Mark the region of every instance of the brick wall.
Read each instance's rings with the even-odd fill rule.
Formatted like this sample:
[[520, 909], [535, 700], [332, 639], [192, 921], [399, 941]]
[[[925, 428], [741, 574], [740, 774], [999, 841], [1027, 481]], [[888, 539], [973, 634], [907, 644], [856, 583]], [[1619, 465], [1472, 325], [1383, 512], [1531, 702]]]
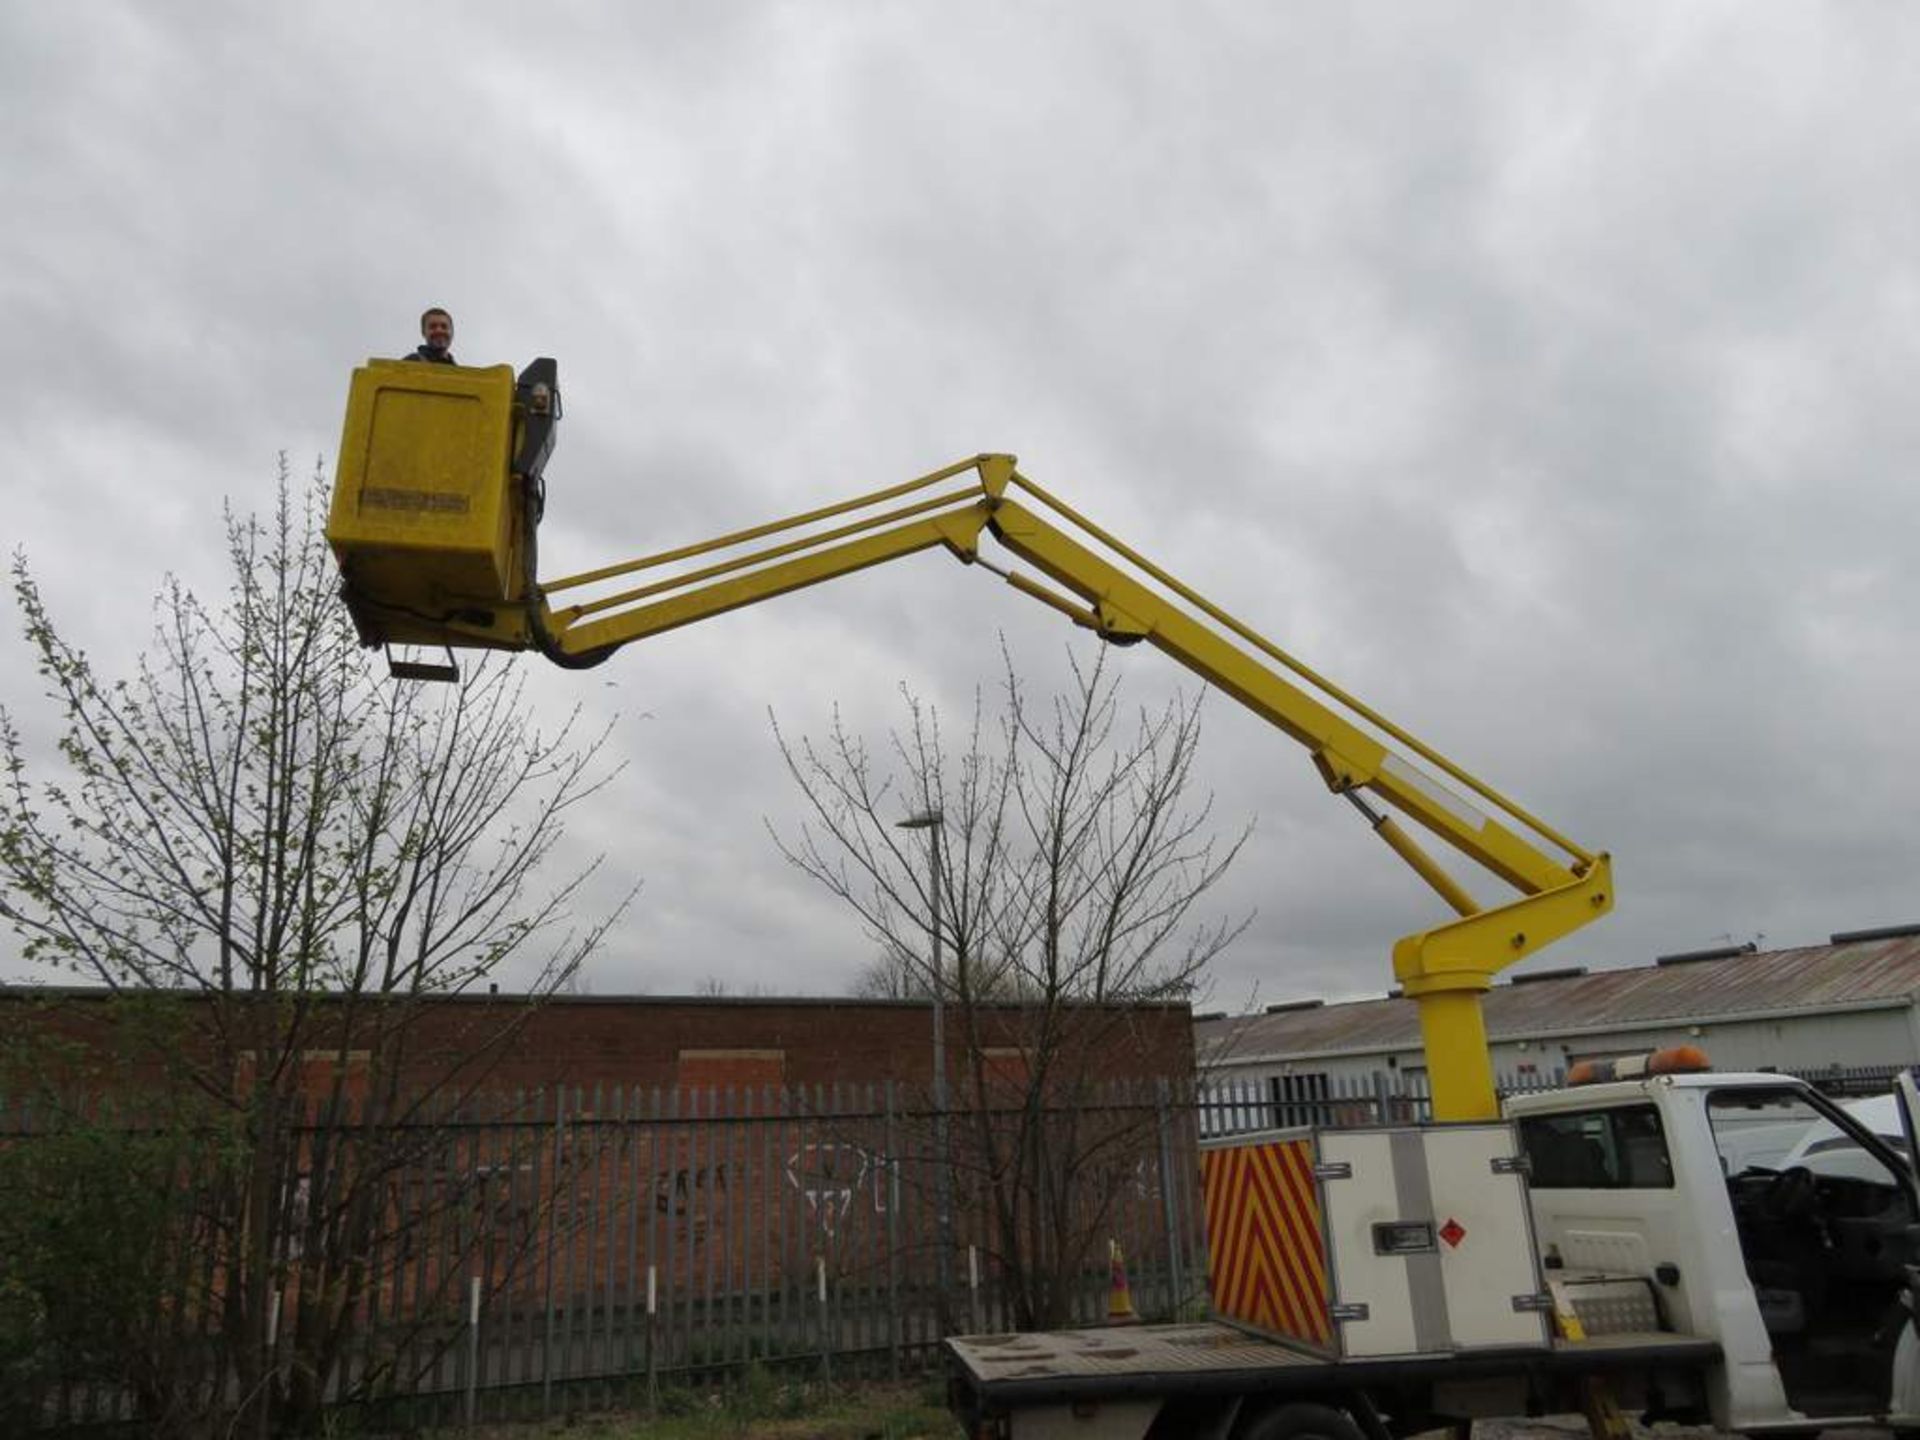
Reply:
[[[839, 1000], [733, 1000], [584, 997], [552, 1000], [532, 1015], [501, 1055], [496, 1074], [511, 1085], [606, 1084], [729, 1086], [865, 1084], [889, 1080], [925, 1086], [933, 1075], [931, 1006], [908, 1002]], [[1193, 1070], [1191, 1020], [1186, 1006], [1153, 1006], [1124, 1011], [1088, 1009], [1083, 1030], [1098, 1035], [1088, 1072], [1105, 1077], [1191, 1077]], [[1021, 1050], [1022, 1011], [1011, 1009], [989, 1012], [984, 1028], [995, 1067], [1005, 1071]], [[457, 1031], [484, 1032], [512, 1013], [511, 1001], [478, 999], [450, 1004], [445, 1023]], [[948, 1055], [955, 1078], [963, 1073], [964, 1034], [961, 1016], [946, 1014]]]
[[[490, 1083], [510, 1087], [595, 1086], [823, 1086], [887, 1082], [923, 1087], [931, 1081], [932, 1011], [927, 1003], [841, 999], [739, 999], [561, 996], [528, 1013], [520, 996], [474, 996], [445, 1001], [413, 1041], [413, 1062], [425, 1074], [454, 1061], [493, 1054]], [[1085, 1040], [1090, 1062], [1080, 1073], [1096, 1079], [1190, 1078], [1194, 1072], [1191, 1016], [1184, 1004], [1090, 1008], [1070, 1014], [1064, 1030]], [[114, 1045], [103, 1025], [108, 994], [96, 990], [0, 989], [0, 1022], [11, 1030], [39, 1026], [94, 1045]], [[995, 1076], [1019, 1071], [1032, 1013], [1006, 1006], [981, 1012], [980, 1034]], [[965, 1018], [950, 1007], [946, 1015], [949, 1064], [956, 1091], [965, 1081]], [[205, 1001], [187, 996], [189, 1011]], [[307, 1046], [320, 1044], [317, 1028]]]

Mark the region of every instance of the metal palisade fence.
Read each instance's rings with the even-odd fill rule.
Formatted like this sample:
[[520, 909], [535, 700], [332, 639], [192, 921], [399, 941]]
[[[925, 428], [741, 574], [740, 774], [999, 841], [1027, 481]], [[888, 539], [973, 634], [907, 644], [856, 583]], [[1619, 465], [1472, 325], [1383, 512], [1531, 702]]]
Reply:
[[[1146, 1320], [1203, 1314], [1208, 1266], [1197, 1165], [1199, 1139], [1266, 1130], [1414, 1123], [1431, 1113], [1423, 1077], [1386, 1071], [1367, 1076], [1213, 1078], [1196, 1087], [1159, 1082], [1106, 1083], [1073, 1097], [955, 1106], [937, 1117], [922, 1094], [897, 1085], [672, 1089], [605, 1087], [513, 1092], [406, 1110], [403, 1119], [302, 1106], [273, 1189], [284, 1223], [264, 1313], [232, 1307], [225, 1233], [187, 1193], [154, 1300], [162, 1364], [199, 1370], [197, 1403], [231, 1402], [238, 1380], [208, 1357], [231, 1345], [235, 1315], [261, 1313], [256, 1341], [268, 1381], [286, 1386], [315, 1353], [300, 1346], [315, 1312], [339, 1326], [344, 1338], [306, 1378], [323, 1404], [382, 1407], [418, 1424], [488, 1420], [649, 1401], [664, 1387], [715, 1381], [757, 1365], [835, 1376], [898, 1374], [931, 1361], [943, 1335], [1020, 1329], [1043, 1292], [1055, 1323], [1103, 1323], [1115, 1302], [1112, 1246], [1120, 1248], [1132, 1307]], [[32, 1373], [31, 1429], [142, 1422], [153, 1401], [152, 1374], [92, 1352], [77, 1374], [21, 1369], [18, 1299], [0, 1266], [0, 1380]], [[315, 1254], [328, 1237], [327, 1148], [380, 1139], [373, 1223], [348, 1255]], [[58, 1134], [58, 1120], [22, 1103], [0, 1103], [0, 1160]], [[1893, 1070], [1833, 1068], [1804, 1076], [1836, 1095], [1888, 1089]], [[352, 1304], [336, 1311], [315, 1303], [349, 1269], [363, 1278]], [[1560, 1084], [1558, 1076], [1503, 1075], [1503, 1093]]]
[[[338, 1362], [319, 1381], [325, 1403], [394, 1406], [421, 1423], [485, 1420], [612, 1403], [645, 1404], [662, 1386], [710, 1381], [757, 1364], [836, 1376], [897, 1374], [930, 1361], [943, 1334], [1012, 1329], [1023, 1316], [1020, 1286], [1040, 1270], [1059, 1274], [1068, 1323], [1104, 1322], [1111, 1302], [1111, 1245], [1123, 1255], [1133, 1303], [1146, 1318], [1195, 1313], [1204, 1303], [1205, 1274], [1193, 1094], [1164, 1082], [1106, 1083], [1066, 1104], [954, 1107], [939, 1126], [923, 1095], [894, 1085], [712, 1089], [579, 1088], [495, 1095], [408, 1116], [402, 1155], [378, 1187], [384, 1217], [360, 1263], [369, 1278]], [[301, 1249], [313, 1181], [308, 1163], [293, 1162], [277, 1197], [293, 1218], [265, 1330], [271, 1365], [300, 1364], [290, 1334], [302, 1284], [318, 1285]], [[137, 1386], [103, 1381], [98, 1371], [84, 1379], [54, 1376], [39, 1411], [48, 1427], [139, 1419]], [[226, 1322], [220, 1255], [209, 1252], [186, 1264], [163, 1308], [205, 1341]], [[1071, 1127], [1081, 1160], [1069, 1209], [1049, 1209], [1061, 1188], [1057, 1137]], [[0, 1110], [0, 1145], [32, 1144], [47, 1126], [22, 1106]], [[313, 1107], [299, 1117], [292, 1154], [311, 1158], [328, 1121]], [[948, 1217], [937, 1214], [940, 1134], [946, 1134]], [[1018, 1158], [1042, 1170], [1012, 1179]]]
[[[1203, 1082], [1196, 1093], [1198, 1134], [1207, 1138], [1278, 1129], [1351, 1127], [1425, 1122], [1431, 1119], [1431, 1093], [1425, 1073], [1381, 1070], [1366, 1074], [1308, 1072], [1247, 1076], [1216, 1076]], [[1835, 1096], [1873, 1095], [1890, 1091], [1901, 1066], [1833, 1066], [1784, 1072]], [[1511, 1072], [1495, 1077], [1500, 1096], [1558, 1088], [1565, 1084], [1565, 1071], [1557, 1068], [1545, 1073]]]

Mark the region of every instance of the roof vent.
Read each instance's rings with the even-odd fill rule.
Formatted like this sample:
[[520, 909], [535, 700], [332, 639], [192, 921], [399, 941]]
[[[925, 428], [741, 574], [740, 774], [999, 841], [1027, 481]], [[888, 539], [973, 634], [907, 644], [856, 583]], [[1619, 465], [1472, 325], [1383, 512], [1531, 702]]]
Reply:
[[1920, 936], [1920, 923], [1905, 924], [1833, 933], [1830, 938], [1830, 943], [1836, 945]]
[[1661, 967], [1732, 958], [1755, 953], [1758, 945], [1751, 941], [1743, 944], [1667, 954], [1656, 958], [1655, 964]]
[[1264, 1012], [1268, 1015], [1321, 1008], [1325, 1003], [1324, 999], [1315, 998], [1276, 1003], [1266, 1006]]
[[1510, 976], [1508, 984], [1515, 985], [1579, 977], [1588, 974], [1588, 968], [1584, 966], [1577, 966], [1543, 970]]

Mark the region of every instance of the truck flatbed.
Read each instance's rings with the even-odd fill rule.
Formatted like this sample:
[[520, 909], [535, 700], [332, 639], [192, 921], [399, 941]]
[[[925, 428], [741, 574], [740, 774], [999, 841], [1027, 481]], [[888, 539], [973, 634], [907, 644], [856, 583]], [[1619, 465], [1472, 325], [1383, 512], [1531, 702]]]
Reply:
[[1697, 1369], [1717, 1361], [1721, 1349], [1714, 1340], [1666, 1332], [1624, 1332], [1575, 1341], [1555, 1339], [1548, 1348], [1490, 1350], [1381, 1359], [1338, 1359], [1218, 1322], [955, 1337], [945, 1342], [956, 1365], [956, 1381], [985, 1412], [1087, 1398], [1164, 1397], [1322, 1390], [1408, 1381], [1536, 1374], [1543, 1377], [1594, 1375], [1625, 1369]]

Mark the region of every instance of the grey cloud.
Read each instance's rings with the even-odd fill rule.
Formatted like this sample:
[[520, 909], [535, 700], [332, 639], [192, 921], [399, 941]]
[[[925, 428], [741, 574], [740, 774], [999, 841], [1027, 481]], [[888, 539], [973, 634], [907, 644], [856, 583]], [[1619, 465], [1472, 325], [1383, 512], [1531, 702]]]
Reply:
[[[1614, 963], [1752, 928], [1784, 942], [1911, 915], [1914, 566], [1919, 207], [1910, 185], [1920, 133], [1906, 96], [1920, 37], [1903, 9], [1438, 6], [1380, 16], [1342, 6], [1126, 5], [576, 7], [557, 25], [510, 6], [264, 8], [234, 3], [173, 15], [130, 4], [0, 11], [0, 153], [17, 222], [0, 235], [0, 416], [16, 440], [19, 540], [97, 654], [125, 657], [147, 631], [146, 599], [166, 569], [219, 586], [219, 502], [265, 496], [275, 453], [330, 454], [351, 365], [410, 345], [413, 316], [429, 300], [456, 311], [463, 360], [559, 356], [569, 405], [542, 552], [554, 573], [689, 541], [912, 475], [985, 447], [1018, 449], [1030, 473], [1217, 601], [1621, 864], [1621, 913], [1546, 963]], [[868, 734], [895, 722], [900, 678], [954, 710], [996, 673], [999, 631], [1043, 686], [1079, 637], [996, 582], [931, 555], [650, 643], [599, 673], [534, 677], [543, 704], [619, 708], [628, 775], [578, 838], [648, 879], [629, 940], [596, 987], [685, 989], [710, 972], [831, 990], [868, 954], [864, 939], [778, 862], [759, 827], [790, 804], [763, 717], [817, 729], [835, 698]], [[1217, 999], [1383, 989], [1392, 937], [1436, 917], [1433, 903], [1318, 786], [1303, 755], [1215, 696], [1204, 770], [1225, 826], [1257, 814], [1260, 831], [1222, 905], [1261, 918], [1220, 970]], [[1189, 680], [1139, 651], [1122, 666], [1142, 701]]]

